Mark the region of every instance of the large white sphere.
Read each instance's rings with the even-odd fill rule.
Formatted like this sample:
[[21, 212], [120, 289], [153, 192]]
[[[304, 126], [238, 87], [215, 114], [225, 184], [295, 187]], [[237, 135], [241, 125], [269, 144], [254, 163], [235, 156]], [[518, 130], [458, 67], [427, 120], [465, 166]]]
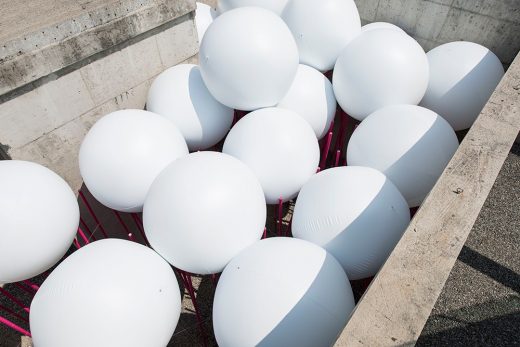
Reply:
[[385, 29], [383, 28], [389, 29], [393, 29], [403, 33], [407, 33], [405, 31], [398, 26], [391, 23], [385, 22], [372, 22], [361, 27], [361, 32], [364, 32], [376, 29]]
[[298, 66], [298, 49], [290, 31], [280, 17], [268, 10], [256, 7], [242, 7], [224, 13], [214, 20], [213, 24], [207, 29], [200, 48], [200, 64], [202, 77], [212, 95], [222, 103], [232, 108], [243, 110], [253, 110], [276, 105], [288, 91], [295, 76]]
[[59, 176], [50, 170], [38, 164], [24, 161], [10, 160], [0, 161], [0, 283], [15, 282], [33, 277], [47, 270], [62, 258], [69, 248], [76, 234], [79, 222], [79, 208], [75, 195], [65, 181]]
[[449, 122], [455, 130], [461, 130], [471, 127], [500, 81], [504, 74], [503, 66], [497, 56], [487, 48], [472, 42], [452, 42], [437, 47], [427, 53], [430, 69], [430, 78], [427, 91], [420, 105], [436, 112]]
[[210, 274], [220, 272], [235, 255], [261, 238], [266, 221], [266, 204], [260, 184], [250, 169], [238, 160], [228, 155], [216, 152], [196, 152], [176, 161], [163, 171], [154, 182], [146, 199], [143, 215], [146, 235], [152, 247], [174, 266], [186, 271], [199, 274]]
[[203, 3], [197, 2], [196, 5], [197, 6], [195, 16], [195, 20], [197, 31], [199, 44], [201, 42], [206, 30], [213, 21], [217, 16], [217, 12], [216, 9], [212, 8], [208, 5]]
[[106, 207], [125, 212], [137, 212], [142, 210], [145, 197], [153, 181], [162, 170], [173, 161], [187, 154], [188, 149], [181, 133], [173, 123], [165, 118], [151, 112], [140, 110], [122, 110], [108, 114], [95, 123], [84, 139], [79, 152], [79, 168], [85, 184], [94, 197]]
[[428, 60], [421, 46], [412, 38], [406, 34], [394, 29], [374, 29], [362, 33], [349, 43], [338, 59], [333, 74], [333, 87], [338, 102], [344, 111], [354, 118], [362, 120], [374, 111], [386, 106], [398, 104], [408, 104], [417, 105], [421, 100], [427, 88], [429, 76]]
[[292, 0], [288, 2], [282, 17], [292, 32], [298, 46], [301, 63], [311, 66], [321, 71], [327, 71], [332, 69], [339, 55], [348, 42], [360, 33], [361, 27], [360, 17], [356, 6], [353, 0], [320, 0], [318, 4], [315, 0]]
[[248, 114], [237, 123], [231, 130], [224, 143], [223, 152], [234, 156], [249, 166], [258, 178], [261, 184], [268, 204], [276, 204], [281, 197], [285, 202], [295, 197], [301, 188], [316, 171], [319, 164], [320, 151], [318, 141], [312, 128], [304, 119], [293, 111], [279, 108], [265, 108]]
[[147, 101], [147, 109], [169, 119], [175, 123], [184, 137], [188, 146], [191, 151], [206, 149], [216, 144], [222, 140], [231, 127], [234, 115], [234, 111], [230, 108], [219, 103], [209, 92], [202, 79], [199, 67], [192, 64], [180, 64], [164, 71], [155, 79], [150, 88]]
[[101, 346], [166, 346], [174, 332], [180, 315], [181, 301], [179, 287], [172, 268], [159, 255], [149, 248], [134, 242], [116, 239], [106, 239], [91, 243], [78, 250], [63, 261], [47, 278], [33, 299], [30, 310], [30, 325], [34, 345], [42, 347]]
[[336, 109], [336, 101], [331, 83], [322, 73], [311, 67], [301, 64], [299, 66], [297, 74], [288, 92], [278, 105], [278, 107], [293, 110], [309, 122], [315, 133], [318, 139], [323, 138], [329, 129], [335, 115]]
[[383, 108], [375, 112], [368, 117], [357, 127], [349, 141], [347, 151], [347, 161], [349, 165], [372, 167], [382, 172], [396, 185], [407, 201], [410, 207], [418, 206], [433, 187], [458, 147], [458, 140], [451, 126], [441, 117], [434, 112], [419, 106], [407, 105], [396, 105]]
[[280, 16], [286, 6], [288, 0], [218, 0], [217, 10], [221, 13], [237, 8], [249, 6], [260, 7], [265, 9], [270, 10]]
[[294, 236], [314, 243], [326, 249], [340, 262], [350, 280], [362, 279], [375, 275], [399, 240], [410, 221], [410, 212], [406, 201], [393, 183], [377, 170], [366, 167], [349, 166], [324, 170], [313, 177], [303, 186], [296, 202], [292, 224], [292, 231]]
[[220, 347], [265, 346], [298, 346], [303, 347], [332, 346], [346, 324], [355, 305], [351, 288], [346, 275], [337, 260], [323, 249], [307, 241], [291, 238], [278, 237], [261, 240], [241, 253], [230, 262], [223, 272], [217, 285], [213, 307], [213, 325], [216, 339]]

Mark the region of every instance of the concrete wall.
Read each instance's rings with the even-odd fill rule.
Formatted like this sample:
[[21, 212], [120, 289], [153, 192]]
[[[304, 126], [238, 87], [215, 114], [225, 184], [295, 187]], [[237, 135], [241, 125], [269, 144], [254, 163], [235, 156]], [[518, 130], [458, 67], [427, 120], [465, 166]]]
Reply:
[[514, 59], [520, 48], [520, 2], [516, 0], [355, 0], [364, 23], [379, 21], [385, 21], [398, 25], [418, 40], [423, 47], [427, 51], [443, 43], [460, 40], [472, 41], [484, 45], [493, 51], [505, 65], [509, 65]]
[[[0, 146], [7, 157], [38, 162], [52, 169], [65, 178], [74, 190], [78, 190], [82, 182], [78, 168], [77, 155], [83, 137], [97, 119], [114, 110], [128, 108], [144, 108], [148, 88], [155, 76], [167, 68], [185, 61], [193, 61], [198, 51], [197, 36], [193, 18], [194, 0], [155, 1], [156, 9], [140, 9], [141, 14], [130, 13], [130, 17], [148, 18], [145, 13], [160, 12], [169, 2], [176, 3], [176, 11], [169, 11], [169, 20], [162, 19], [154, 22], [157, 26], [153, 29], [149, 22], [136, 27], [131, 25], [126, 33], [122, 34], [126, 29], [117, 24], [113, 44], [97, 45], [90, 28], [78, 35], [86, 35], [81, 39], [94, 44], [76, 53], [77, 60], [72, 59], [67, 66], [64, 62], [72, 57], [63, 51], [55, 51], [60, 53], [59, 65], [54, 65], [54, 71], [46, 75], [36, 72], [30, 80], [25, 73], [13, 74], [9, 81], [3, 80], [1, 86], [5, 92], [0, 98]], [[0, 67], [5, 67], [10, 62], [4, 61]], [[85, 57], [87, 51], [94, 54]], [[36, 57], [33, 66], [38, 66]], [[128, 19], [125, 23], [134, 23]], [[127, 39], [119, 42], [123, 36]]]

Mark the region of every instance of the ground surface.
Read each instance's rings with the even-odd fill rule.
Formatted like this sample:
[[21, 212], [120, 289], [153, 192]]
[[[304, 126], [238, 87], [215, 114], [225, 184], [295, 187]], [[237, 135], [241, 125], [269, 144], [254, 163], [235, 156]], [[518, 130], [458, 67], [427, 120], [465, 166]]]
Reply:
[[520, 145], [516, 143], [509, 155], [454, 267], [417, 344], [419, 346], [509, 346], [520, 345]]

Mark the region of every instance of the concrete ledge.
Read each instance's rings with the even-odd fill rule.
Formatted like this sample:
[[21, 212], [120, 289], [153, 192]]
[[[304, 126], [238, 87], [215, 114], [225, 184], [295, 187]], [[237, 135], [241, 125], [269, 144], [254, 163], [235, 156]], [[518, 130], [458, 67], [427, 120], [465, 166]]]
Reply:
[[520, 129], [520, 54], [515, 60], [460, 146], [441, 177], [417, 213], [400, 241], [358, 304], [349, 322], [339, 337], [335, 346], [398, 346], [415, 344], [485, 201]]
[[520, 9], [517, 1], [503, 0], [355, 0], [363, 22], [385, 21], [398, 25], [417, 40], [423, 47], [427, 51], [443, 43], [461, 40], [472, 41], [483, 45], [492, 50], [506, 66], [512, 62], [520, 48]]
[[[63, 18], [51, 18], [51, 23], [43, 24], [33, 32], [25, 33], [20, 33], [16, 27], [9, 29], [6, 34], [0, 35], [4, 41], [0, 50], [0, 88], [1, 102], [11, 99], [40, 85], [22, 89], [19, 88], [101, 52], [107, 52], [111, 48], [116, 46], [182, 16], [195, 10], [195, 0], [177, 0], [173, 1], [163, 0], [123, 0], [117, 1], [94, 1], [85, 5], [85, 9], [77, 13], [72, 9], [72, 14], [68, 15], [67, 10], [62, 14]], [[11, 6], [24, 6], [24, 2], [20, 2]], [[49, 5], [48, 1], [42, 5]]]

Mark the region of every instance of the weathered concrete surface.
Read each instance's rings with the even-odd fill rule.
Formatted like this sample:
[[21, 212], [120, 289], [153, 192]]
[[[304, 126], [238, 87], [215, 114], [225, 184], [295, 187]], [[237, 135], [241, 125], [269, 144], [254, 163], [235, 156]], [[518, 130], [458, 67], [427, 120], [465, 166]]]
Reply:
[[427, 322], [417, 342], [417, 346], [511, 346], [520, 345], [520, 256], [520, 176], [520, 144], [515, 144], [503, 166], [499, 175], [458, 258]]
[[441, 177], [417, 213], [400, 241], [357, 306], [349, 322], [337, 341], [336, 346], [384, 346], [414, 344], [421, 332], [457, 258], [520, 129], [520, 56], [518, 56], [501, 82], [477, 120], [471, 128]]
[[359, 10], [361, 18], [365, 22], [385, 21], [398, 25], [415, 38], [423, 47], [427, 51], [443, 43], [460, 40], [472, 41], [483, 45], [491, 49], [507, 66], [511, 63], [520, 49], [520, 5], [518, 0], [355, 0]]
[[12, 98], [35, 87], [28, 84], [38, 80], [37, 86], [45, 82], [38, 79], [44, 78], [51, 79], [56, 77], [48, 74], [58, 73], [58, 76], [63, 75], [60, 70], [75, 64], [86, 64], [102, 56], [112, 53], [110, 49], [122, 44], [147, 33], [154, 29], [170, 23], [175, 19], [192, 12], [195, 7], [195, 0], [179, 0], [175, 1], [159, 0], [127, 0], [103, 2], [99, 0], [78, 2], [67, 0], [50, 1], [46, 0], [30, 1], [27, 10], [27, 1], [9, 2], [2, 0], [0, 34], [1, 47], [0, 54], [0, 103], [8, 98]]

